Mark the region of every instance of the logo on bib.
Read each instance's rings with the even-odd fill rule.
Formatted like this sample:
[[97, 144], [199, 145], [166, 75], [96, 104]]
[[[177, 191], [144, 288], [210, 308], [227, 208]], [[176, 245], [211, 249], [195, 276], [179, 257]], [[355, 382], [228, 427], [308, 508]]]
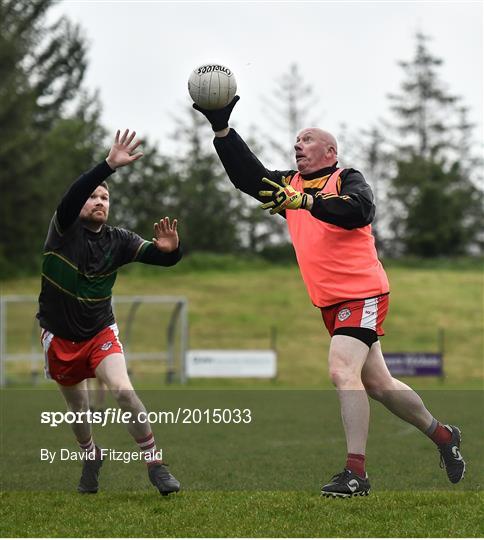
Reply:
[[340, 322], [342, 322], [346, 320], [350, 317], [351, 313], [351, 310], [347, 308], [344, 308], [338, 312], [337, 317]]
[[104, 351], [105, 351], [109, 350], [112, 346], [113, 345], [111, 341], [109, 341], [105, 343], [99, 348]]

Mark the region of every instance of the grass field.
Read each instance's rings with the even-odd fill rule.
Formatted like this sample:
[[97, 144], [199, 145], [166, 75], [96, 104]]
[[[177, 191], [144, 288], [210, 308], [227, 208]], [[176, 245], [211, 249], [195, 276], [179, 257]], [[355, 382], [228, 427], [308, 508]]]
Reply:
[[145, 492], [101, 494], [91, 497], [85, 497], [63, 493], [8, 493], [1, 496], [0, 527], [3, 536], [14, 537], [286, 537], [480, 537], [484, 534], [482, 515], [483, 493], [419, 492], [396, 492], [375, 493], [366, 498], [338, 501], [322, 499], [315, 493], [302, 492], [242, 492], [199, 492], [183, 493], [166, 498], [158, 498]]
[[[1, 481], [0, 530], [1, 536], [106, 537], [355, 537], [479, 537], [483, 535], [483, 508], [482, 351], [482, 272], [479, 264], [389, 265], [388, 272], [392, 286], [391, 303], [383, 345], [386, 350], [436, 350], [438, 327], [445, 328], [445, 363], [447, 378], [443, 381], [419, 379], [410, 381], [436, 415], [463, 428], [463, 452], [469, 464], [465, 480], [453, 487], [438, 466], [438, 453], [424, 436], [373, 403], [367, 462], [373, 491], [369, 498], [340, 501], [319, 498], [319, 484], [341, 468], [344, 455], [344, 441], [335, 392], [331, 390], [326, 371], [327, 338], [318, 311], [311, 306], [295, 265], [273, 266], [259, 262], [252, 264], [215, 258], [211, 270], [197, 266], [197, 261], [167, 270], [139, 268], [120, 273], [115, 294], [166, 294], [187, 296], [190, 308], [190, 347], [195, 348], [268, 348], [271, 325], [277, 327], [279, 371], [276, 382], [240, 381], [192, 381], [185, 387], [165, 388], [159, 366], [147, 365], [135, 366], [134, 377], [149, 410], [174, 410], [179, 405], [192, 408], [251, 407], [255, 421], [248, 426], [192, 425], [158, 425], [153, 429], [173, 471], [182, 482], [182, 493], [162, 499], [148, 483], [143, 464], [106, 463], [102, 471], [101, 492], [95, 496], [80, 496], [74, 492], [81, 465], [66, 461], [53, 466], [39, 462], [39, 447], [75, 449], [69, 427], [40, 426], [39, 410], [64, 410], [62, 400], [50, 385], [40, 385], [34, 390], [25, 389], [27, 365], [9, 366], [9, 379], [16, 384], [1, 393]], [[11, 323], [9, 351], [29, 350], [32, 307], [18, 312]], [[157, 346], [152, 336], [160, 334], [158, 313], [140, 311], [135, 340], [146, 348]], [[122, 426], [109, 426], [95, 432], [102, 445], [132, 451], [131, 441]], [[2, 294], [37, 294], [38, 278], [28, 278], [2, 283]]]
[[[253, 264], [223, 257], [203, 261], [199, 268], [196, 259], [170, 269], [161, 269], [135, 265], [119, 273], [114, 294], [177, 295], [184, 296], [189, 300], [190, 348], [269, 348], [271, 327], [277, 329], [278, 369], [277, 384], [295, 386], [329, 386], [326, 364], [326, 357], [329, 340], [318, 310], [312, 307], [295, 264], [271, 265], [258, 261]], [[446, 383], [461, 388], [475, 387], [482, 379], [483, 333], [483, 286], [481, 265], [479, 261], [453, 265], [448, 262], [407, 266], [391, 264], [388, 269], [391, 286], [390, 310], [385, 323], [386, 336], [382, 340], [384, 351], [436, 351], [438, 346], [438, 329], [444, 329]], [[164, 324], [158, 322], [157, 312], [142, 308], [133, 331], [133, 351], [140, 347], [155, 350], [164, 332]], [[36, 306], [32, 304], [15, 313], [9, 327], [9, 352], [29, 351], [31, 347], [32, 319]], [[1, 294], [38, 294], [39, 279], [35, 277], [4, 282]], [[119, 308], [120, 331], [123, 340], [123, 310]], [[428, 380], [413, 381], [423, 387], [428, 386]], [[167, 314], [159, 312], [159, 321]], [[149, 373], [149, 382], [155, 381]]]
[[[468, 463], [466, 479], [453, 487], [438, 466], [438, 454], [430, 441], [413, 428], [389, 414], [378, 404], [373, 404], [368, 456], [369, 472], [374, 492], [368, 498], [340, 501], [319, 498], [319, 484], [340, 468], [344, 457], [344, 440], [335, 393], [330, 391], [258, 390], [189, 390], [145, 391], [140, 393], [149, 410], [173, 410], [180, 404], [186, 407], [250, 407], [253, 421], [250, 425], [180, 424], [155, 425], [154, 430], [173, 471], [182, 482], [183, 492], [164, 499], [148, 484], [144, 464], [107, 461], [102, 468], [100, 494], [93, 496], [81, 496], [74, 492], [81, 468], [78, 462], [56, 460], [53, 465], [39, 460], [39, 448], [76, 450], [68, 425], [53, 428], [39, 423], [40, 410], [63, 410], [62, 400], [55, 391], [10, 389], [2, 392], [2, 440], [0, 460], [2, 495], [0, 530], [3, 536], [109, 536], [249, 537], [282, 536], [392, 536], [473, 537], [482, 535], [483, 470], [482, 393], [478, 391], [424, 391], [422, 395], [427, 405], [451, 422], [458, 422], [464, 433], [463, 452]], [[132, 444], [122, 425], [95, 428], [96, 439], [103, 447], [132, 450]], [[6, 436], [20, 445], [7, 444]]]

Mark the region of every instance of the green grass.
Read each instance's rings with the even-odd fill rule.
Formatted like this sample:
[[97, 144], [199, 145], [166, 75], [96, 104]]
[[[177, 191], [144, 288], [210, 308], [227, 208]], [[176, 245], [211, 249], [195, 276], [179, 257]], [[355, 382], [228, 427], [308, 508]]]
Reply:
[[102, 492], [94, 496], [81, 496], [63, 493], [8, 493], [1, 497], [1, 536], [15, 537], [378, 537], [479, 537], [483, 535], [482, 506], [484, 499], [481, 493], [463, 493], [395, 492], [375, 493], [366, 498], [339, 500], [322, 499], [316, 493], [300, 492], [190, 492], [164, 498], [145, 492], [107, 494]]
[[[52, 385], [23, 390], [15, 387], [2, 393], [0, 534], [13, 537], [479, 537], [483, 536], [482, 393], [474, 389], [482, 389], [482, 275], [480, 261], [407, 261], [387, 264], [392, 288], [390, 312], [385, 325], [387, 335], [382, 341], [385, 351], [437, 349], [437, 328], [444, 327], [446, 381], [415, 379], [406, 382], [419, 388], [426, 404], [435, 415], [464, 428], [463, 452], [469, 464], [465, 480], [453, 487], [438, 466], [438, 455], [429, 440], [373, 402], [367, 461], [373, 490], [371, 497], [340, 501], [319, 498], [318, 486], [341, 467], [344, 456], [344, 441], [335, 392], [315, 390], [329, 387], [326, 358], [329, 341], [318, 311], [311, 306], [295, 264], [279, 265], [224, 257], [192, 258], [170, 270], [136, 267], [120, 273], [114, 294], [166, 294], [187, 296], [190, 309], [190, 347], [195, 348], [268, 348], [271, 327], [276, 326], [279, 366], [278, 381], [192, 381], [185, 387], [163, 388], [159, 364], [142, 364], [133, 368], [136, 387], [157, 389], [140, 392], [149, 410], [172, 410], [177, 406], [202, 407], [231, 407], [250, 404], [257, 421], [247, 427], [155, 425], [154, 430], [174, 473], [182, 480], [182, 493], [162, 499], [148, 483], [143, 464], [106, 463], [102, 470], [101, 491], [97, 496], [78, 496], [75, 491], [80, 465], [74, 462], [60, 463], [55, 467], [39, 463], [39, 446], [75, 448], [69, 427], [40, 426], [39, 410], [64, 410], [63, 401]], [[132, 350], [154, 350], [162, 340], [165, 312], [140, 309]], [[30, 351], [33, 304], [13, 313], [9, 335], [9, 351]], [[133, 450], [131, 441], [122, 425], [94, 431], [104, 447]], [[3, 282], [1, 294], [38, 294], [39, 278], [25, 278]], [[9, 365], [9, 380], [28, 383], [29, 362]], [[123, 309], [119, 309], [120, 327], [123, 333]]]
[[[373, 492], [370, 497], [341, 501], [322, 499], [319, 495], [319, 484], [341, 468], [344, 458], [344, 440], [336, 397], [334, 391], [256, 390], [194, 390], [144, 391], [139, 394], [150, 411], [173, 410], [180, 405], [184, 407], [251, 407], [253, 420], [250, 425], [204, 425], [154, 424], [153, 430], [173, 471], [182, 482], [183, 492], [163, 499], [148, 482], [144, 464], [107, 461], [101, 470], [101, 492], [95, 496], [78, 496], [75, 491], [81, 463], [73, 461], [40, 463], [39, 447], [55, 450], [62, 448], [76, 449], [69, 426], [65, 425], [55, 428], [39, 424], [41, 410], [64, 410], [62, 399], [56, 391], [9, 389], [1, 393], [2, 431], [0, 474], [2, 481], [0, 528], [1, 536], [76, 537], [165, 537], [349, 537], [407, 536], [416, 537], [478, 537], [482, 535], [483, 470], [482, 393], [477, 391], [424, 391], [422, 396], [427, 405], [450, 422], [458, 422], [464, 433], [463, 453], [468, 464], [466, 476], [458, 485], [452, 486], [438, 466], [438, 454], [430, 441], [415, 429], [391, 415], [379, 404], [372, 404], [372, 419], [368, 449], [368, 466]], [[122, 425], [94, 429], [96, 440], [105, 448], [133, 451], [133, 444]]]
[[[267, 348], [270, 344], [271, 327], [276, 328], [279, 366], [277, 384], [285, 386], [328, 386], [327, 357], [329, 338], [322, 322], [320, 312], [311, 305], [295, 263], [274, 265], [258, 260], [251, 261], [229, 257], [193, 257], [170, 269], [159, 269], [135, 265], [120, 272], [114, 293], [119, 295], [146, 294], [186, 296], [189, 302], [190, 348]], [[389, 262], [388, 269], [391, 286], [390, 310], [385, 323], [386, 336], [382, 340], [384, 351], [435, 351], [438, 346], [438, 330], [443, 327], [445, 334], [445, 367], [448, 384], [463, 388], [476, 387], [482, 380], [483, 334], [483, 287], [481, 262], [466, 259], [461, 261], [417, 261]], [[142, 307], [133, 332], [132, 350], [155, 350], [162, 342], [167, 312], [161, 309]], [[31, 346], [33, 304], [13, 314], [9, 335], [9, 351], [29, 351]], [[4, 281], [1, 294], [38, 294], [39, 278]], [[152, 365], [135, 369], [135, 376], [151, 376]], [[124, 318], [127, 308], [118, 308], [121, 336], [123, 340]], [[412, 382], [424, 388], [430, 383], [424, 379]], [[30, 367], [17, 366], [25, 371]]]

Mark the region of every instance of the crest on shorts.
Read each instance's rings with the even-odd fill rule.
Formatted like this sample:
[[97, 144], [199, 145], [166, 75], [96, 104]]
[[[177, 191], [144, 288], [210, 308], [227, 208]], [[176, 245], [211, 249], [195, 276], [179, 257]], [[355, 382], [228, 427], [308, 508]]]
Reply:
[[351, 311], [349, 308], [345, 308], [343, 309], [342, 309], [338, 312], [337, 317], [340, 322], [342, 322], [346, 320], [350, 317], [351, 313]]
[[112, 346], [113, 345], [111, 341], [109, 341], [105, 343], [99, 348], [104, 351], [105, 351], [109, 350]]

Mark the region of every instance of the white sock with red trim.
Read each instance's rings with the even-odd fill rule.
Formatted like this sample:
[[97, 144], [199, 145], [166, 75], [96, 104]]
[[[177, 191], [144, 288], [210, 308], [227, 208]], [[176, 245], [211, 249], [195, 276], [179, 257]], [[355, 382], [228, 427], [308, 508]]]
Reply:
[[88, 440], [84, 441], [85, 442], [78, 441], [79, 446], [81, 450], [88, 458], [89, 459], [94, 459], [96, 450], [96, 447], [93, 440], [92, 436], [90, 436]]
[[157, 451], [156, 445], [153, 434], [149, 432], [149, 435], [141, 439], [135, 439], [140, 449], [144, 454], [144, 458], [147, 465], [150, 465], [154, 463], [161, 463], [156, 457], [156, 449]]

